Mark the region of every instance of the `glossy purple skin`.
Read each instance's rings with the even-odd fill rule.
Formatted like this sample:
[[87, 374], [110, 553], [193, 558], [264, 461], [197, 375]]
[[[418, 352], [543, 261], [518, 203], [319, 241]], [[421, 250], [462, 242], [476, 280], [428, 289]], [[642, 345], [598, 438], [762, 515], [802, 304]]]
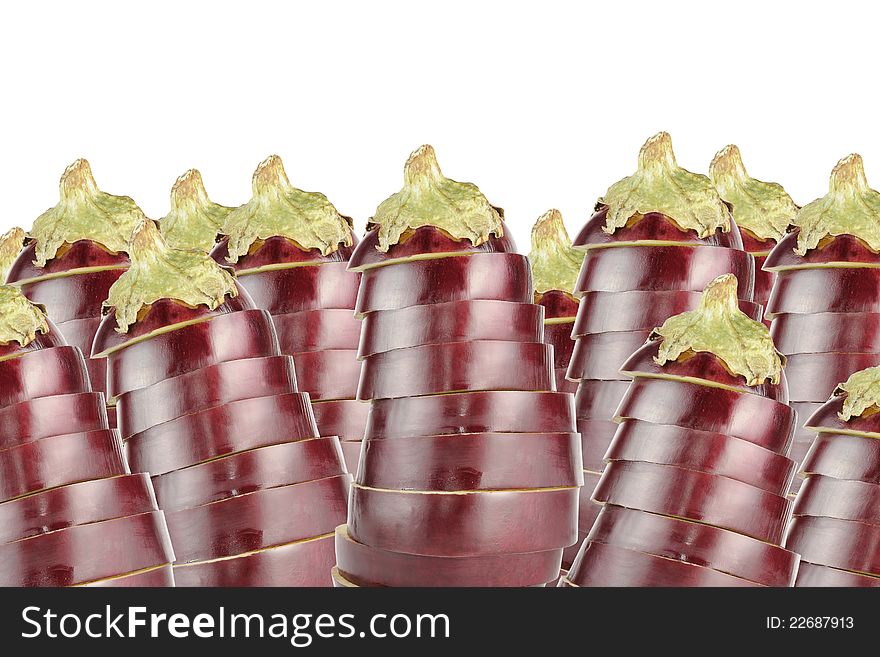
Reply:
[[336, 437], [327, 437], [288, 442], [249, 450], [154, 477], [152, 481], [160, 507], [167, 512], [180, 510], [219, 501], [227, 498], [262, 490], [347, 474], [342, 459], [339, 442]]
[[290, 485], [265, 489], [231, 497], [212, 503], [165, 513], [178, 564], [226, 557], [333, 533], [336, 526], [345, 523], [348, 491], [349, 474]]
[[448, 493], [420, 493], [364, 488], [352, 485], [348, 526], [351, 537], [359, 542], [383, 549], [430, 556], [473, 556], [561, 549], [573, 543], [577, 537], [578, 488], [540, 490], [477, 492], [464, 494]]
[[789, 377], [790, 399], [798, 401], [821, 402], [828, 399], [840, 383], [845, 382], [851, 374], [866, 368], [880, 365], [880, 353], [833, 353], [809, 354], [793, 354], [788, 357], [786, 368]]
[[535, 292], [535, 303], [544, 307], [545, 311], [545, 316], [547, 319], [556, 318], [572, 318], [576, 316], [579, 308], [579, 301], [570, 294], [572, 293], [559, 290], [550, 290], [542, 293]]
[[172, 565], [164, 565], [144, 571], [136, 572], [126, 575], [93, 581], [82, 585], [85, 588], [155, 588], [174, 587], [175, 583]]
[[234, 360], [281, 355], [276, 334], [269, 315], [264, 310], [249, 310], [221, 315], [167, 332], [128, 346], [108, 356], [108, 397], [112, 399], [129, 392], [150, 386], [169, 378], [174, 377], [222, 362]]
[[353, 399], [357, 397], [358, 381], [362, 365], [357, 359], [356, 349], [329, 350], [317, 351], [292, 354], [297, 374], [298, 385], [304, 392], [308, 392], [312, 400], [319, 401], [328, 400]]
[[183, 416], [152, 427], [127, 439], [125, 443], [127, 458], [133, 470], [159, 475], [233, 453], [299, 439], [317, 437], [317, 429], [312, 415], [307, 393], [287, 393], [287, 394], [236, 401]]
[[605, 466], [605, 456], [618, 428], [619, 424], [606, 420], [586, 420], [578, 419], [578, 430], [581, 436], [583, 463], [583, 469], [601, 473]]
[[188, 307], [176, 301], [165, 299], [156, 302], [141, 311], [137, 322], [129, 327], [126, 333], [118, 333], [115, 312], [111, 309], [105, 316], [97, 330], [93, 344], [92, 356], [97, 356], [111, 349], [121, 349], [134, 339], [148, 334], [154, 331], [186, 322], [215, 317], [256, 308], [246, 291], [237, 283], [238, 293], [236, 297], [227, 297], [222, 304], [212, 310], [206, 306]]
[[791, 510], [791, 501], [784, 496], [772, 493], [736, 480], [674, 466], [640, 462], [614, 461], [607, 465], [593, 495], [595, 501], [659, 514], [687, 519], [745, 534], [759, 540], [777, 545], [781, 543]]
[[239, 284], [248, 291], [256, 307], [264, 309], [274, 315], [321, 309], [354, 309], [357, 298], [360, 276], [347, 270], [347, 262], [328, 262], [317, 265], [296, 267], [247, 273], [238, 278]]
[[806, 478], [794, 506], [793, 513], [794, 517], [801, 516], [828, 517], [865, 523], [880, 526], [880, 485], [866, 482], [843, 480], [817, 475]]
[[406, 232], [397, 243], [389, 248], [387, 252], [383, 252], [378, 249], [379, 243], [378, 228], [370, 228], [351, 256], [349, 266], [352, 270], [359, 271], [381, 266], [390, 260], [428, 254], [471, 253], [515, 253], [517, 249], [510, 230], [502, 220], [502, 238], [492, 234], [488, 240], [479, 246], [474, 246], [468, 239], [456, 240], [441, 230], [431, 226], [425, 226]]
[[802, 473], [808, 477], [815, 475], [843, 480], [860, 481], [880, 486], [880, 440], [872, 437], [819, 433], [802, 464]]
[[374, 439], [363, 442], [359, 472], [355, 482], [373, 488], [440, 491], [522, 489], [580, 486], [583, 482], [580, 436], [575, 433], [475, 433], [459, 435], [450, 434], [396, 439]]
[[123, 438], [145, 431], [151, 427], [181, 416], [228, 403], [245, 399], [297, 392], [297, 385], [293, 362], [291, 356], [269, 356], [228, 361], [200, 368], [121, 395], [116, 402], [120, 432]]
[[620, 425], [604, 459], [610, 462], [619, 461], [653, 463], [660, 465], [671, 465], [696, 471], [730, 478], [778, 495], [783, 495], [788, 491], [797, 468], [797, 463], [791, 459], [744, 440], [722, 434], [697, 431], [670, 425], [661, 425], [633, 420], [625, 420]]
[[158, 508], [148, 476], [144, 474], [131, 474], [71, 484], [5, 502], [0, 505], [0, 544], [36, 535], [48, 533], [72, 526], [89, 524], [151, 511]]
[[254, 242], [249, 253], [239, 258], [236, 263], [231, 263], [227, 260], [228, 252], [228, 238], [221, 239], [211, 252], [211, 257], [222, 266], [230, 267], [237, 271], [287, 263], [295, 264], [306, 263], [335, 262], [347, 261], [359, 241], [357, 236], [352, 232], [352, 247], [341, 244], [331, 253], [325, 256], [316, 249], [303, 249], [294, 241], [284, 237], [276, 236]]
[[17, 357], [0, 361], [0, 408], [38, 398], [92, 391], [87, 371], [80, 351], [76, 347], [64, 346], [46, 348], [23, 353]]
[[335, 564], [334, 537], [330, 535], [322, 538], [275, 547], [228, 559], [181, 564], [174, 567], [174, 576], [177, 587], [332, 587], [330, 572]]
[[103, 301], [107, 299], [110, 288], [126, 270], [122, 269], [111, 269], [83, 274], [75, 274], [26, 283], [21, 286], [22, 293], [33, 302], [43, 306], [50, 319], [60, 324], [76, 320], [101, 317]]
[[[670, 317], [697, 308], [702, 294], [696, 290], [692, 292], [673, 290], [643, 291], [634, 290], [621, 292], [588, 292], [581, 297], [580, 304], [581, 308], [572, 331], [572, 337], [616, 331], [649, 330], [660, 326]], [[754, 302], [739, 300], [739, 309], [756, 321], [760, 321], [764, 310]]]
[[830, 263], [856, 263], [880, 265], [880, 254], [875, 253], [861, 240], [851, 235], [843, 235], [824, 238], [817, 247], [810, 250], [803, 256], [795, 254], [800, 228], [795, 228], [782, 239], [773, 249], [768, 256], [764, 264], [765, 268], [770, 271], [791, 268], [808, 268]]
[[450, 433], [499, 432], [574, 432], [576, 428], [573, 400], [570, 394], [550, 392], [488, 391], [378, 400], [372, 401], [365, 431], [365, 438], [381, 438], [404, 437]]
[[679, 519], [606, 504], [589, 534], [590, 540], [679, 560], [713, 569], [763, 585], [786, 587], [791, 586], [796, 575], [799, 561], [798, 555], [785, 549], [732, 531]]
[[834, 313], [873, 313], [880, 312], [880, 268], [841, 268], [805, 269], [781, 272], [778, 276], [766, 308], [766, 317], [771, 319], [780, 314], [788, 313], [799, 314]]
[[594, 291], [617, 292], [641, 290], [646, 291], [687, 291], [700, 292], [718, 276], [731, 273], [738, 279], [738, 298], [748, 301], [753, 301], [755, 285], [755, 266], [754, 257], [744, 251], [704, 245], [674, 245], [670, 246], [625, 246], [597, 249], [588, 251], [575, 288], [575, 296], [580, 297], [585, 293]]
[[629, 388], [631, 381], [613, 381], [583, 380], [579, 384], [575, 399], [575, 406], [578, 420], [611, 420], [617, 407]]
[[47, 262], [46, 267], [38, 267], [34, 264], [35, 258], [36, 240], [31, 240], [25, 246], [13, 264], [7, 277], [7, 282], [12, 283], [24, 280], [34, 279], [78, 269], [94, 267], [117, 267], [121, 269], [127, 268], [130, 262], [126, 254], [111, 252], [96, 243], [89, 240], [82, 240], [69, 244], [63, 245], [53, 259]]
[[470, 255], [399, 263], [367, 271], [362, 276], [355, 310], [359, 316], [370, 312], [454, 301], [481, 299], [525, 303], [531, 303], [533, 299], [533, 286], [530, 266], [527, 257], [514, 253], [477, 253]]
[[574, 247], [586, 248], [604, 245], [612, 246], [617, 242], [651, 241], [680, 242], [684, 244], [703, 244], [743, 250], [743, 242], [739, 229], [731, 218], [731, 228], [728, 233], [718, 229], [708, 238], [700, 238], [694, 230], [682, 230], [667, 216], [657, 212], [653, 212], [642, 215], [637, 219], [631, 219], [627, 226], [616, 229], [611, 235], [603, 230], [606, 222], [607, 206], [597, 205], [597, 209], [572, 242]]
[[0, 409], [0, 450], [5, 449], [43, 438], [70, 433], [84, 432], [109, 428], [104, 397], [101, 393], [88, 392], [42, 397], [14, 404]]
[[597, 542], [585, 541], [570, 571], [562, 581], [567, 586], [600, 587], [616, 586], [643, 587], [753, 587], [758, 585], [750, 581], [734, 577], [721, 572], [673, 558], [667, 558]]
[[785, 371], [781, 373], [779, 383], [775, 384], [766, 378], [760, 385], [748, 386], [745, 377], [731, 373], [720, 358], [708, 352], [693, 352], [681, 355], [676, 361], [669, 361], [661, 366], [655, 361], [662, 343], [662, 339], [655, 339], [646, 343], [633, 353], [622, 365], [620, 370], [633, 377], [648, 376], [665, 378], [678, 377], [686, 377], [720, 384], [786, 404], [789, 400], [789, 387]]
[[558, 325], [544, 326], [544, 307], [534, 304], [492, 300], [462, 300], [388, 310], [380, 310], [367, 314], [360, 323], [362, 328], [358, 353], [359, 358], [398, 349], [422, 345], [479, 340], [495, 340], [517, 342], [541, 342], [549, 332], [556, 331]]
[[640, 330], [642, 331], [614, 332], [586, 335], [577, 339], [570, 360], [566, 376], [569, 380], [576, 381], [584, 379], [590, 380], [619, 381], [629, 380], [631, 377], [621, 372], [621, 367], [626, 360], [643, 345], [651, 334], [651, 330]]
[[106, 578], [167, 564], [173, 560], [174, 555], [162, 512], [153, 511], [72, 527], [0, 546], [0, 586], [68, 586]]
[[637, 378], [632, 382], [616, 412], [616, 417], [623, 419], [631, 418], [659, 424], [669, 424], [738, 437], [780, 454], [787, 454], [796, 424], [796, 414], [790, 406], [757, 395], [674, 380]]
[[880, 587], [880, 577], [875, 577], [806, 562], [802, 561], [799, 568], [795, 587]]
[[875, 525], [826, 517], [800, 516], [792, 519], [786, 539], [786, 547], [800, 554], [805, 562], [880, 576], [880, 525]]
[[771, 335], [777, 348], [784, 354], [840, 352], [859, 353], [880, 352], [880, 313], [818, 313], [809, 315], [793, 314], [777, 315], [771, 325]]
[[412, 587], [449, 587], [464, 586], [483, 587], [506, 586], [533, 586], [544, 583], [559, 573], [562, 550], [469, 557], [441, 557], [414, 555], [375, 548], [352, 540], [345, 526], [338, 528], [335, 536], [338, 567], [346, 578], [363, 586]]
[[75, 483], [127, 474], [128, 469], [119, 439], [112, 430], [103, 430], [49, 437], [0, 451], [0, 502], [39, 491]]
[[361, 330], [361, 321], [356, 318], [352, 309], [317, 309], [274, 315], [272, 317], [282, 353], [287, 354], [328, 350], [352, 350], [358, 347]]
[[395, 350], [371, 356], [363, 360], [357, 397], [362, 400], [406, 397], [465, 391], [503, 390], [552, 391], [555, 386], [552, 347], [541, 343], [523, 343], [492, 341], [473, 341], [421, 346]]
[[343, 441], [362, 440], [371, 404], [354, 400], [331, 400], [333, 401], [312, 402], [312, 408], [317, 425], [322, 436], [338, 436]]

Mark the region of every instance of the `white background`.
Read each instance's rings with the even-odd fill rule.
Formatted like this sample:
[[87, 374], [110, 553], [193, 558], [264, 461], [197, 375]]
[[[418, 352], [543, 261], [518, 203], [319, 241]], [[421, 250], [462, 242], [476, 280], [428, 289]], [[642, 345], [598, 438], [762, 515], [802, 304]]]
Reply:
[[188, 167], [200, 168], [212, 199], [233, 206], [249, 199], [251, 170], [268, 154], [279, 153], [295, 186], [325, 192], [341, 212], [354, 215], [360, 228], [379, 202], [400, 187], [403, 161], [420, 143], [433, 143], [448, 177], [476, 182], [493, 203], [504, 207], [521, 250], [528, 250], [528, 232], [534, 219], [549, 207], [560, 208], [572, 233], [584, 222], [595, 200], [611, 183], [633, 171], [640, 143], [658, 130], [670, 130], [680, 165], [703, 172], [716, 151], [730, 141], [739, 145], [750, 174], [783, 183], [799, 204], [826, 193], [828, 172], [839, 158], [854, 150], [864, 154], [869, 179], [880, 188], [878, 12], [866, 2], [609, 2], [331, 2], [141, 2], [3, 3], [0, 18], [0, 230], [17, 223], [28, 229], [36, 215], [57, 202], [57, 181], [65, 166], [80, 155], [89, 158], [99, 186], [112, 193], [131, 195], [153, 218], [165, 215], [170, 184]]

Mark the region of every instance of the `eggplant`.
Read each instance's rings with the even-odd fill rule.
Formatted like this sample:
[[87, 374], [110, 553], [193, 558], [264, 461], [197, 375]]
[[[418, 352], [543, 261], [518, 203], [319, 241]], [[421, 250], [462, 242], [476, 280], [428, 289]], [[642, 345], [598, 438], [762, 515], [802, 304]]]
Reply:
[[325, 350], [353, 350], [358, 348], [360, 338], [361, 322], [356, 319], [352, 309], [317, 309], [274, 315], [273, 320], [282, 353], [289, 354], [304, 352], [317, 352]]
[[667, 424], [728, 435], [742, 439], [783, 455], [789, 450], [796, 423], [796, 413], [787, 405], [757, 395], [673, 380], [638, 378], [632, 383], [615, 413], [616, 420], [634, 419], [657, 424]]
[[[87, 161], [79, 159], [66, 169], [60, 181], [60, 202], [37, 218], [29, 232], [30, 237], [9, 272], [8, 281], [18, 284], [27, 297], [45, 307], [49, 316], [71, 333], [70, 344], [80, 347], [88, 358], [102, 308], [110, 288], [130, 265], [127, 253], [129, 236], [145, 215], [129, 197], [110, 195], [98, 189]], [[98, 365], [88, 361], [95, 391], [105, 391], [105, 382]], [[81, 326], [71, 327], [72, 322]]]
[[783, 548], [735, 532], [701, 523], [605, 504], [589, 535], [589, 541], [652, 554], [710, 568], [765, 586], [792, 587], [798, 570], [799, 555]]
[[571, 395], [564, 393], [545, 392], [537, 393], [505, 390], [499, 391], [460, 393], [418, 397], [409, 397], [375, 400], [371, 404], [364, 438], [382, 438], [405, 437], [451, 433], [506, 432], [576, 432], [574, 408]]
[[330, 534], [345, 520], [349, 478], [348, 474], [339, 476], [254, 491], [202, 505], [174, 511], [166, 511], [167, 522], [178, 564], [224, 558]]
[[584, 259], [584, 253], [573, 248], [561, 214], [558, 210], [552, 209], [538, 218], [531, 231], [531, 249], [529, 256], [534, 282], [535, 302], [545, 307], [547, 317], [554, 320], [571, 319], [577, 315], [578, 301], [573, 295], [577, 278]]
[[591, 420], [610, 421], [614, 414], [614, 410], [619, 404], [630, 387], [630, 381], [600, 381], [584, 380], [579, 383], [578, 390], [575, 396], [575, 406], [578, 420]]
[[754, 300], [763, 306], [767, 302], [775, 277], [773, 272], [761, 270], [763, 263], [776, 244], [787, 239], [787, 231], [796, 218], [799, 208], [779, 184], [760, 181], [749, 176], [742, 161], [739, 149], [736, 145], [728, 145], [717, 153], [710, 164], [709, 175], [722, 200], [730, 207], [735, 222], [741, 233], [744, 249], [755, 257], [757, 266]]
[[583, 463], [584, 469], [600, 472], [605, 468], [605, 455], [614, 437], [619, 425], [609, 420], [585, 420], [579, 419], [577, 425], [581, 436]]
[[327, 262], [311, 266], [301, 266], [278, 269], [268, 269], [257, 273], [241, 275], [238, 280], [241, 286], [247, 291], [256, 307], [262, 308], [274, 315], [280, 315], [319, 309], [354, 309], [357, 299], [360, 276], [347, 271], [348, 262]]
[[566, 586], [589, 587], [627, 586], [640, 587], [754, 587], [758, 584], [701, 566], [671, 558], [667, 558], [587, 540], [584, 544], [568, 574], [562, 580]]
[[115, 433], [107, 428], [94, 431], [54, 436], [26, 443], [0, 451], [0, 503], [14, 498], [65, 485], [127, 474], [128, 469], [119, 439]]
[[335, 537], [338, 569], [345, 578], [364, 586], [421, 587], [459, 587], [534, 586], [543, 584], [558, 575], [561, 563], [562, 550], [558, 549], [535, 552], [463, 557], [440, 557], [408, 554], [380, 549], [360, 543], [353, 539], [344, 525], [336, 529]]
[[788, 529], [785, 544], [786, 548], [799, 553], [805, 562], [871, 575], [880, 576], [880, 525], [870, 524], [827, 517], [800, 516], [793, 518]]
[[156, 510], [144, 513], [74, 526], [0, 545], [0, 586], [54, 587], [81, 584], [168, 564], [175, 558], [162, 513]]
[[[702, 296], [700, 292], [680, 291], [650, 291], [635, 290], [622, 292], [586, 292], [580, 299], [580, 304], [584, 309], [579, 313], [571, 334], [572, 339], [586, 335], [622, 331], [653, 330], [670, 317], [697, 308]], [[741, 311], [756, 321], [761, 321], [763, 310], [759, 304], [739, 299], [738, 304]]]
[[146, 387], [133, 390], [122, 395], [117, 399], [116, 408], [119, 415], [119, 429], [123, 438], [128, 438], [152, 427], [185, 415], [233, 402], [242, 400], [297, 392], [297, 382], [292, 358], [288, 356], [268, 356], [226, 361], [204, 367], [170, 378], [166, 378]]
[[75, 347], [63, 346], [45, 348], [22, 353], [18, 357], [0, 360], [0, 408], [33, 400], [52, 396], [92, 392], [90, 381], [81, 353]]
[[466, 253], [515, 251], [516, 247], [503, 223], [503, 211], [491, 205], [474, 184], [460, 183], [445, 177], [441, 171], [433, 148], [429, 145], [423, 145], [411, 154], [404, 167], [404, 186], [400, 191], [387, 199], [379, 206], [368, 224], [368, 233], [352, 254], [350, 264], [351, 269], [359, 271], [419, 258], [458, 255]]
[[370, 409], [369, 404], [355, 400], [334, 400], [328, 401], [312, 402], [312, 409], [318, 427], [323, 436], [337, 436], [344, 441], [359, 441], [363, 439], [364, 429]]
[[357, 397], [358, 381], [362, 365], [357, 361], [356, 349], [338, 350], [327, 349], [322, 351], [314, 351], [292, 354], [297, 375], [297, 380], [302, 390], [307, 391], [312, 399], [317, 401], [351, 399]]
[[880, 313], [817, 313], [808, 315], [802, 314], [784, 314], [776, 316], [771, 327], [771, 334], [778, 348], [787, 355], [797, 354], [838, 352], [857, 353], [880, 352]]
[[809, 563], [810, 562], [802, 561], [799, 568], [797, 580], [795, 586], [800, 587], [880, 587], [880, 577], [876, 577]]
[[108, 356], [108, 397], [114, 399], [126, 393], [155, 384], [163, 380], [226, 361], [274, 356], [280, 356], [280, 351], [271, 319], [265, 311], [255, 309], [218, 316], [211, 320], [198, 322], [130, 345]]
[[529, 304], [533, 300], [532, 280], [528, 258], [515, 253], [477, 253], [456, 257], [411, 261], [369, 270], [362, 275], [355, 310], [359, 317], [380, 310], [391, 310], [415, 306], [467, 300], [494, 300]]
[[543, 342], [547, 331], [544, 325], [544, 308], [536, 304], [477, 299], [456, 301], [414, 306], [392, 310], [382, 310], [369, 313], [363, 318], [358, 351], [359, 359], [394, 350], [423, 345], [484, 340], [491, 340], [528, 343]]
[[364, 442], [357, 484], [371, 488], [431, 491], [456, 491], [546, 488], [581, 486], [584, 479], [580, 467], [580, 435], [573, 433], [472, 433], [402, 438], [372, 439]]
[[577, 338], [570, 360], [566, 376], [570, 381], [589, 380], [614, 381], [627, 380], [631, 377], [621, 371], [621, 367], [626, 360], [645, 343], [651, 334], [651, 330], [623, 332], [611, 332], [587, 335]]
[[580, 297], [590, 292], [667, 291], [701, 291], [712, 281], [723, 274], [732, 273], [740, 282], [740, 298], [746, 301], [752, 301], [754, 293], [755, 265], [753, 256], [742, 251], [708, 246], [623, 246], [614, 248], [598, 249], [588, 252], [575, 289], [575, 296]]
[[638, 462], [675, 466], [704, 473], [723, 476], [778, 495], [783, 495], [788, 491], [797, 469], [798, 463], [791, 459], [750, 442], [722, 434], [697, 431], [669, 425], [659, 425], [633, 420], [625, 420], [621, 424], [605, 455], [605, 461]]
[[857, 481], [880, 485], [880, 442], [874, 437], [855, 435], [840, 435], [820, 432], [803, 461], [801, 470], [804, 475], [810, 476], [819, 475], [835, 479]]
[[352, 484], [348, 528], [353, 540], [376, 548], [428, 556], [474, 556], [560, 549], [573, 543], [577, 539], [576, 523], [579, 491], [578, 487], [522, 490], [434, 492], [375, 489]]
[[880, 353], [810, 353], [806, 354], [793, 354], [788, 357], [786, 366], [790, 379], [790, 398], [798, 401], [821, 402], [830, 397], [840, 382], [844, 381], [853, 373], [866, 368], [880, 365]]
[[23, 293], [34, 302], [47, 308], [50, 316], [55, 323], [60, 325], [76, 321], [101, 319], [101, 305], [111, 287], [126, 270], [120, 269], [110, 269], [87, 275], [72, 275], [45, 279], [23, 284], [21, 288]]
[[601, 472], [594, 472], [585, 470], [583, 473], [584, 483], [580, 488], [579, 499], [579, 506], [578, 529], [579, 534], [584, 533], [588, 533], [601, 510], [602, 506], [592, 501], [592, 495], [601, 478]]
[[[573, 395], [577, 393], [579, 382], [577, 381], [572, 381], [567, 379], [567, 366], [565, 367], [554, 367], [554, 373], [555, 389], [560, 392], [569, 393]], [[555, 356], [556, 351], [554, 347], [554, 357], [557, 361], [562, 360]]]
[[552, 347], [541, 343], [521, 343], [494, 341], [473, 341], [420, 346], [386, 352], [363, 359], [357, 398], [361, 400], [394, 398], [468, 391], [511, 390], [534, 391], [553, 391], [554, 386]]
[[163, 565], [122, 575], [117, 575], [109, 578], [96, 580], [78, 585], [82, 587], [93, 588], [142, 588], [175, 587], [173, 569], [170, 564]]
[[0, 450], [6, 449], [48, 437], [71, 433], [95, 431], [109, 428], [103, 393], [86, 392], [42, 397], [13, 404], [0, 409]]
[[252, 449], [153, 477], [152, 482], [160, 508], [168, 512], [181, 510], [220, 501], [235, 496], [272, 488], [346, 475], [337, 437], [325, 437], [289, 442]]
[[767, 305], [766, 316], [771, 319], [783, 314], [855, 313], [880, 313], [880, 269], [859, 267], [849, 268], [830, 268], [808, 269], [780, 272]]
[[784, 497], [729, 478], [695, 471], [675, 466], [638, 462], [615, 461], [608, 464], [593, 494], [594, 501], [665, 515], [683, 518], [734, 531], [774, 544], [781, 543], [791, 510], [791, 501]]
[[793, 509], [793, 516], [827, 517], [855, 521], [868, 524], [880, 525], [880, 485], [866, 482], [842, 480], [818, 475], [814, 475], [807, 478], [801, 488]]
[[744, 376], [732, 372], [721, 358], [707, 351], [689, 351], [676, 360], [666, 362], [662, 365], [658, 364], [662, 340], [652, 339], [637, 349], [620, 367], [621, 372], [631, 378], [657, 378], [684, 381], [693, 383], [713, 385], [739, 391], [747, 392], [772, 399], [783, 404], [789, 404], [789, 387], [785, 370], [780, 371], [778, 383], [766, 380], [756, 385], [749, 385]]
[[156, 501], [148, 476], [144, 474], [132, 474], [66, 485], [9, 501], [0, 504], [0, 543], [6, 543], [41, 534], [52, 533], [71, 526], [91, 524], [102, 521], [149, 512], [157, 509]]
[[174, 566], [174, 577], [177, 587], [330, 587], [332, 580], [330, 572], [335, 563], [333, 534], [246, 553], [227, 558], [179, 564]]
[[125, 442], [127, 459], [133, 470], [148, 472], [153, 475], [160, 475], [226, 455], [256, 448], [319, 436], [311, 410], [307, 393], [288, 393], [280, 395], [241, 400], [182, 416], [155, 426], [128, 438]]

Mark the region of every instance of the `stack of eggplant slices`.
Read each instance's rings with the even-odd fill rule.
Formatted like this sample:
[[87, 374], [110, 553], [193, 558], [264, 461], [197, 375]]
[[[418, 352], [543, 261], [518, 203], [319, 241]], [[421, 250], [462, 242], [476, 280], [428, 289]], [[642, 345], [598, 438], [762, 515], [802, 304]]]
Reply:
[[828, 195], [800, 208], [780, 186], [749, 177], [736, 145], [723, 148], [703, 176], [679, 167], [666, 132], [643, 144], [635, 173], [610, 186], [572, 241], [557, 210], [548, 211], [533, 225], [530, 256], [519, 255], [503, 215], [474, 185], [445, 177], [430, 145], [415, 150], [405, 164], [403, 187], [379, 205], [359, 241], [346, 217], [322, 194], [293, 187], [278, 156], [266, 158], [252, 176], [252, 200], [236, 208], [210, 201], [198, 170], [189, 170], [173, 184], [169, 214], [154, 222], [130, 198], [100, 191], [85, 160], [78, 160], [62, 175], [60, 203], [36, 219], [30, 233], [13, 228], [0, 242], [0, 385], [0, 586], [321, 586], [325, 587], [880, 586], [880, 275], [880, 194], [867, 185], [860, 156], [851, 155], [836, 165]]

